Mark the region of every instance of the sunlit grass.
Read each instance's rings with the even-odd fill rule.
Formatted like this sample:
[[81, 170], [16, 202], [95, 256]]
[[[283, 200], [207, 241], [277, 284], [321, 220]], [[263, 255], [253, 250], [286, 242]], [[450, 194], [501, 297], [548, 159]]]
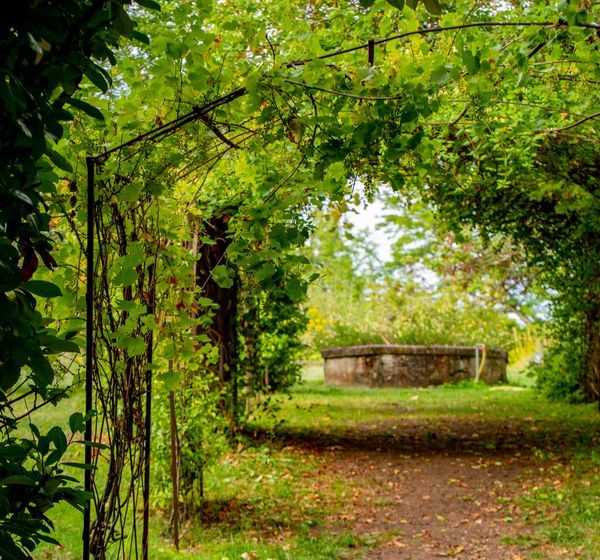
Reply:
[[[251, 446], [227, 455], [207, 474], [206, 502], [194, 517], [182, 522], [182, 536], [179, 553], [173, 547], [168, 531], [168, 518], [158, 508], [153, 511], [151, 531], [151, 558], [162, 559], [187, 558], [195, 560], [242, 559], [244, 554], [253, 559], [294, 559], [302, 560], [339, 558], [341, 550], [357, 546], [360, 541], [345, 533], [330, 536], [323, 528], [324, 519], [331, 510], [329, 505], [313, 499], [313, 491], [306, 482], [319, 461], [309, 455], [299, 455], [283, 449], [273, 449], [263, 444]], [[60, 547], [46, 546], [38, 549], [35, 558], [78, 559], [81, 554], [81, 517], [74, 509], [61, 505], [53, 510], [50, 515], [55, 520]]]
[[[397, 418], [428, 419], [444, 416], [511, 420], [531, 418], [544, 423], [574, 426], [580, 423], [587, 425], [595, 415], [593, 405], [574, 406], [560, 403], [551, 403], [538, 393], [531, 389], [508, 386], [489, 387], [483, 384], [465, 383], [454, 386], [448, 385], [435, 388], [380, 389], [357, 387], [340, 388], [327, 386], [322, 381], [304, 382], [292, 391], [292, 398], [282, 396], [278, 401], [281, 416], [288, 427], [305, 428], [326, 425], [329, 430], [341, 430], [363, 422], [387, 420]], [[265, 418], [262, 425], [267, 425], [269, 420]]]
[[[405, 419], [425, 428], [447, 421], [481, 422], [529, 426], [541, 433], [555, 433], [566, 442], [566, 451], [574, 456], [573, 461], [558, 461], [553, 449], [541, 447], [532, 457], [532, 467], [546, 466], [552, 474], [546, 487], [533, 488], [524, 483], [522, 499], [523, 517], [539, 525], [539, 532], [527, 539], [539, 559], [544, 545], [575, 550], [584, 544], [590, 555], [581, 558], [600, 558], [600, 475], [596, 474], [600, 463], [597, 437], [600, 419], [595, 406], [550, 403], [532, 389], [510, 386], [489, 387], [472, 383], [424, 389], [331, 388], [324, 383], [315, 369], [308, 378], [314, 379], [294, 387], [289, 396], [282, 395], [276, 398], [279, 409], [275, 421], [271, 415], [257, 419], [250, 428], [263, 436], [271, 433], [275, 439], [244, 440], [206, 474], [206, 503], [194, 518], [183, 522], [183, 535], [179, 554], [173, 547], [167, 530], [168, 520], [157, 507], [152, 511], [151, 558], [203, 560], [277, 559], [310, 560], [361, 557], [360, 552], [373, 543], [356, 538], [345, 530], [332, 535], [327, 520], [344, 506], [341, 496], [347, 481], [334, 479], [329, 482], [327, 499], [315, 500], [309, 482], [323, 460], [322, 456], [299, 452], [279, 443], [277, 437], [282, 421], [285, 432], [310, 434], [316, 432], [334, 436], [365, 426], [376, 429]], [[81, 517], [70, 506], [59, 506], [51, 512], [62, 548], [46, 547], [36, 553], [35, 559], [73, 559], [81, 557]], [[48, 428], [56, 422], [64, 425], [69, 413], [81, 404], [79, 396], [73, 402], [39, 412], [37, 423]], [[561, 479], [560, 485], [554, 485], [553, 479]]]

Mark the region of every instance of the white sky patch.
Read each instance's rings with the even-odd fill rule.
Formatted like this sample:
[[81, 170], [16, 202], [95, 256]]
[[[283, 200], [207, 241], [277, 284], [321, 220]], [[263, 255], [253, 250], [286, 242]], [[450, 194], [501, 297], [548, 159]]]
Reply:
[[386, 213], [386, 206], [379, 200], [377, 199], [370, 203], [356, 207], [354, 211], [349, 211], [345, 213], [344, 220], [353, 225], [358, 231], [366, 233], [368, 239], [376, 250], [377, 257], [383, 264], [391, 261], [391, 240], [381, 224]]

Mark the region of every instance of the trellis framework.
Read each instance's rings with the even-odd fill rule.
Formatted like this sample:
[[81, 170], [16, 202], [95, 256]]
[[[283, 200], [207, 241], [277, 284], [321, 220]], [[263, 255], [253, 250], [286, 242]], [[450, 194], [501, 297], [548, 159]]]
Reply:
[[[91, 552], [97, 558], [104, 559], [110, 542], [117, 542], [119, 558], [148, 558], [148, 541], [150, 462], [150, 441], [153, 329], [147, 318], [154, 316], [156, 300], [156, 274], [159, 263], [159, 217], [153, 196], [148, 194], [120, 203], [119, 196], [129, 188], [134, 175], [103, 177], [103, 167], [112, 156], [128, 161], [143, 157], [152, 146], [166, 138], [178, 134], [190, 123], [201, 122], [213, 132], [215, 141], [211, 147], [214, 153], [197, 166], [180, 170], [179, 178], [203, 166], [207, 171], [227, 151], [238, 147], [255, 133], [250, 130], [235, 134], [220, 129], [211, 122], [210, 112], [247, 94], [245, 87], [232, 92], [104, 153], [87, 158], [88, 185], [87, 202], [87, 258], [86, 397], [86, 411], [98, 408], [103, 413], [86, 424], [86, 464], [97, 465], [104, 452], [102, 446], [107, 445], [110, 453], [108, 475], [103, 491], [99, 491], [100, 482], [91, 470], [86, 471], [85, 488], [92, 493], [96, 518], [92, 524], [91, 507], [84, 517], [83, 556], [87, 560]], [[424, 35], [475, 27], [557, 27], [553, 22], [484, 22], [445, 27], [433, 27], [377, 40], [319, 57], [325, 59], [364, 49], [368, 51], [368, 63], [374, 64], [374, 46], [413, 35]], [[134, 282], [119, 281], [110, 275], [115, 259], [138, 259], [134, 267], [139, 272]], [[290, 80], [285, 81], [306, 91], [316, 91], [368, 101], [388, 101], [397, 97], [363, 97], [334, 91]], [[135, 517], [140, 501], [143, 509], [141, 536], [138, 543], [138, 523]], [[129, 345], [122, 337], [144, 340], [144, 345]], [[310, 60], [288, 62], [287, 67], [301, 66]], [[124, 474], [125, 465], [129, 467], [128, 479]], [[118, 295], [122, 305], [114, 305]], [[135, 257], [131, 253], [131, 247], [136, 247]], [[452, 125], [465, 115], [463, 111]]]
[[[85, 489], [93, 495], [94, 521], [91, 508], [85, 511], [83, 534], [83, 557], [106, 558], [109, 552], [119, 558], [148, 558], [150, 463], [150, 440], [154, 323], [156, 300], [156, 285], [161, 239], [159, 228], [160, 216], [156, 196], [145, 190], [138, 190], [134, 182], [139, 162], [154, 144], [180, 131], [184, 125], [200, 121], [212, 128], [208, 115], [216, 108], [232, 102], [246, 92], [239, 89], [101, 155], [87, 158], [88, 192], [86, 295], [87, 312], [86, 343], [86, 411], [98, 410], [102, 413], [87, 422], [85, 463], [96, 468], [85, 472]], [[111, 177], [103, 171], [108, 158], [119, 156], [119, 173]], [[221, 157], [228, 149], [219, 152], [220, 145], [231, 143], [220, 130], [212, 147], [218, 151], [208, 159]], [[107, 455], [107, 472], [97, 469], [103, 455]], [[137, 512], [141, 505], [143, 512], [140, 534]], [[123, 171], [130, 162], [132, 174]], [[252, 136], [248, 131], [238, 142]], [[136, 277], [128, 277], [134, 269]]]

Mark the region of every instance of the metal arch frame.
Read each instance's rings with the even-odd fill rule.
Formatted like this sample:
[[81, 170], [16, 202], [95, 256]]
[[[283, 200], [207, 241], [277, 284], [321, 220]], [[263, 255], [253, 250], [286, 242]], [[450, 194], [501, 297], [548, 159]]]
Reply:
[[[191, 111], [148, 132], [144, 133], [101, 154], [86, 157], [87, 187], [87, 214], [86, 227], [87, 239], [85, 252], [86, 256], [86, 307], [85, 410], [87, 416], [92, 410], [93, 403], [94, 335], [93, 323], [94, 317], [93, 303], [95, 290], [94, 273], [94, 247], [96, 204], [96, 166], [106, 161], [113, 154], [141, 142], [153, 143], [176, 133], [186, 124], [205, 119], [208, 113], [221, 106], [231, 102], [247, 93], [246, 88], [241, 87], [201, 107], [196, 107]], [[145, 442], [147, 452], [144, 467], [144, 477], [142, 547], [142, 560], [148, 560], [150, 463], [151, 407], [151, 388], [152, 374], [149, 368], [146, 375], [148, 389], [146, 393]], [[91, 517], [91, 500], [84, 512], [82, 537], [83, 543], [82, 560], [89, 560], [90, 552]], [[86, 468], [84, 476], [84, 490], [92, 495], [92, 471]], [[93, 436], [92, 418], [87, 417], [85, 429], [85, 441], [91, 441]], [[92, 465], [92, 447], [86, 444], [84, 460], [86, 465]], [[152, 362], [152, 348], [149, 346], [147, 355], [148, 363]]]

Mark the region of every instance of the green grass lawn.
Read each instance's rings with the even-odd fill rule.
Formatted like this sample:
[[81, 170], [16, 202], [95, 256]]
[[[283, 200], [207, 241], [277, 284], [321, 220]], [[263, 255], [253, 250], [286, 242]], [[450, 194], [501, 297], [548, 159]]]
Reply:
[[[523, 519], [536, 523], [536, 531], [525, 540], [532, 548], [531, 558], [547, 558], [544, 547], [562, 547], [576, 554], [579, 546], [588, 556], [567, 556], [571, 558], [600, 558], [600, 447], [598, 441], [600, 417], [595, 406], [550, 403], [532, 389], [512, 386], [489, 387], [470, 384], [423, 389], [330, 388], [323, 384], [316, 370], [308, 374], [313, 380], [297, 386], [290, 395], [277, 397], [278, 411], [275, 417], [267, 415], [256, 420], [250, 429], [262, 437], [246, 439], [207, 473], [206, 488], [207, 500], [203, 511], [185, 525], [180, 553], [174, 551], [166, 534], [166, 519], [158, 509], [153, 510], [151, 558], [205, 560], [327, 559], [352, 557], [360, 547], [370, 545], [346, 533], [329, 534], [326, 527], [327, 517], [344, 507], [339, 500], [314, 501], [311, 497], [310, 478], [324, 458], [290, 449], [276, 439], [281, 433], [340, 435], [364, 425], [387, 425], [402, 417], [426, 426], [447, 417], [466, 422], [499, 422], [531, 426], [540, 434], [540, 446], [532, 457], [532, 469], [544, 465], [552, 472], [553, 482], [532, 488], [525, 486], [519, 503]], [[66, 506], [60, 506], [48, 514], [56, 523], [56, 535], [62, 544], [62, 548], [46, 547], [36, 552], [35, 558], [81, 558], [81, 521], [78, 513]], [[57, 421], [64, 424], [71, 409], [68, 403], [43, 411], [37, 421], [48, 426]], [[562, 442], [560, 459], [544, 442], [543, 434], [552, 434]], [[346, 481], [335, 481], [331, 489], [343, 487]]]

